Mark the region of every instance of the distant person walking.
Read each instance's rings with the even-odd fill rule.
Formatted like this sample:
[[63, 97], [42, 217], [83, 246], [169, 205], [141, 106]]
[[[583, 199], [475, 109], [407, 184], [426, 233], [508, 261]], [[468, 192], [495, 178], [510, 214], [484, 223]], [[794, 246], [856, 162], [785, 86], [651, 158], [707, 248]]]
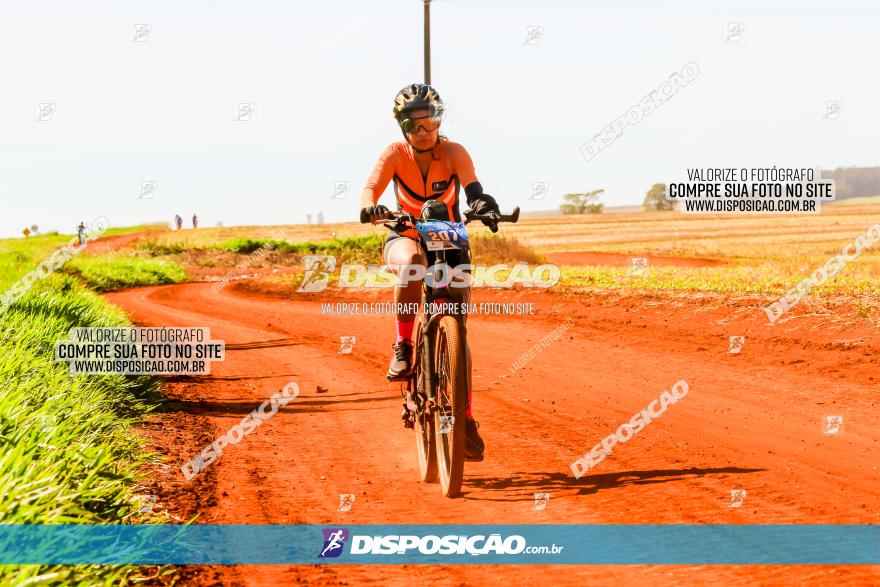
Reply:
[[175, 223], [178, 231], [182, 229], [182, 218], [179, 214], [175, 214]]
[[192, 219], [192, 225], [195, 230], [198, 226], [198, 218], [196, 214], [193, 214]]
[[84, 236], [85, 228], [84, 222], [82, 222], [78, 225], [77, 229], [79, 244], [79, 246], [84, 246], [85, 242]]

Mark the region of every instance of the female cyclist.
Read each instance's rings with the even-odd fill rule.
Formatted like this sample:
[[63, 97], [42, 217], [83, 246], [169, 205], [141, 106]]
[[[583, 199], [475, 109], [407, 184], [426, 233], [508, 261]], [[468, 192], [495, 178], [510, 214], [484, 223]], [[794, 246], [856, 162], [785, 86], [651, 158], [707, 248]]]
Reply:
[[[485, 193], [475, 174], [473, 162], [464, 147], [439, 134], [440, 123], [445, 107], [436, 90], [428, 84], [411, 84], [398, 92], [394, 102], [393, 114], [402, 131], [405, 140], [392, 143], [384, 150], [368, 179], [361, 196], [361, 220], [375, 221], [383, 218], [389, 209], [377, 201], [393, 179], [397, 208], [418, 217], [425, 202], [434, 200], [446, 205], [449, 219], [460, 223], [459, 194], [463, 185], [468, 206], [479, 214], [501, 213], [493, 197]], [[401, 234], [391, 231], [386, 235], [383, 254], [385, 263], [396, 273], [406, 266], [416, 264], [426, 267], [428, 259], [418, 240], [418, 235], [414, 230]], [[397, 334], [387, 378], [393, 380], [405, 377], [412, 368], [412, 337], [415, 315], [398, 313], [396, 325]], [[469, 396], [466, 426], [466, 460], [483, 460], [484, 445], [471, 411], [472, 402]], [[421, 301], [421, 280], [412, 280], [395, 288], [394, 301], [408, 308]], [[484, 221], [495, 233], [498, 226]], [[465, 292], [465, 303], [469, 298], [469, 287]]]

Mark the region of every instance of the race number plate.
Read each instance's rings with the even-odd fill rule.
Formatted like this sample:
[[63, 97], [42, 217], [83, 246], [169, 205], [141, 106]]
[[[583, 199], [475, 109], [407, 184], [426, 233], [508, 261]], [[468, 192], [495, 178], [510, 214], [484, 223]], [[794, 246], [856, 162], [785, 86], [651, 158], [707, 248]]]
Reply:
[[418, 223], [418, 230], [424, 242], [427, 249], [431, 251], [444, 250], [453, 250], [457, 249], [464, 250], [469, 246], [467, 234], [463, 223], [432, 221], [422, 222]]

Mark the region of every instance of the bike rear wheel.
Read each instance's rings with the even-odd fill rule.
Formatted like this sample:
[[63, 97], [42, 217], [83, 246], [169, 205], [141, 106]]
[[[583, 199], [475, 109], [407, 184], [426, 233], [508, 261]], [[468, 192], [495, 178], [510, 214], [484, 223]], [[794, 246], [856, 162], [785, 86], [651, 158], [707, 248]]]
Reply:
[[457, 497], [460, 493], [463, 476], [465, 453], [465, 422], [468, 397], [467, 390], [467, 360], [464, 339], [458, 321], [453, 316], [442, 316], [439, 321], [437, 329], [435, 370], [437, 374], [436, 407], [434, 414], [434, 427], [438, 469], [442, 493], [447, 497]]
[[430, 366], [430, 358], [427, 353], [422, 338], [422, 320], [417, 320], [414, 342], [415, 350], [413, 358], [415, 395], [420, 408], [414, 413], [417, 451], [419, 466], [419, 477], [421, 481], [431, 483], [436, 482], [438, 475], [437, 458], [434, 445], [435, 439], [434, 418], [426, 408], [424, 402], [427, 397], [426, 384], [428, 370]]

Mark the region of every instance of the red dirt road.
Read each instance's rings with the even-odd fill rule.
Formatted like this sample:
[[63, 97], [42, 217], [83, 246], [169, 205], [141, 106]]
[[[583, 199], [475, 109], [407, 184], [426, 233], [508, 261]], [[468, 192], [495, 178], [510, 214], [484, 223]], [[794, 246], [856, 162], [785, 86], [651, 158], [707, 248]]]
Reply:
[[[535, 316], [471, 316], [468, 330], [474, 363], [474, 411], [487, 444], [486, 461], [466, 464], [463, 498], [443, 499], [436, 484], [418, 484], [413, 432], [401, 427], [399, 387], [384, 380], [393, 332], [393, 318], [386, 315], [322, 316], [321, 301], [387, 301], [390, 291], [271, 295], [239, 285], [214, 294], [208, 282], [128, 290], [106, 296], [142, 326], [210, 326], [213, 337], [227, 342], [227, 358], [205, 378], [177, 378], [164, 385], [166, 395], [178, 401], [144, 428], [172, 467], [156, 479], [159, 504], [184, 519], [198, 513], [202, 523], [295, 524], [432, 523], [880, 523], [880, 414], [876, 390], [880, 379], [880, 338], [874, 328], [810, 317], [793, 318], [772, 327], [753, 301], [722, 302], [716, 298], [649, 298], [584, 292], [577, 295], [475, 290], [473, 302], [534, 302]], [[490, 566], [312, 566], [214, 567], [187, 571], [186, 584], [283, 585], [306, 581], [323, 583], [564, 585], [789, 584], [877, 584], [878, 567]], [[298, 382], [302, 394], [192, 481], [185, 481], [179, 466], [291, 380]], [[681, 378], [689, 382], [689, 394], [578, 481], [568, 465]], [[510, 364], [570, 317], [575, 322], [561, 337], [513, 375]], [[825, 415], [842, 415], [846, 426], [840, 435], [822, 434]], [[727, 354], [729, 335], [747, 336], [741, 354]], [[357, 496], [351, 512], [337, 512], [339, 493]], [[536, 491], [552, 494], [546, 510], [532, 511]], [[351, 354], [338, 354], [340, 335], [357, 337]], [[733, 489], [748, 491], [741, 508], [728, 507]]]

